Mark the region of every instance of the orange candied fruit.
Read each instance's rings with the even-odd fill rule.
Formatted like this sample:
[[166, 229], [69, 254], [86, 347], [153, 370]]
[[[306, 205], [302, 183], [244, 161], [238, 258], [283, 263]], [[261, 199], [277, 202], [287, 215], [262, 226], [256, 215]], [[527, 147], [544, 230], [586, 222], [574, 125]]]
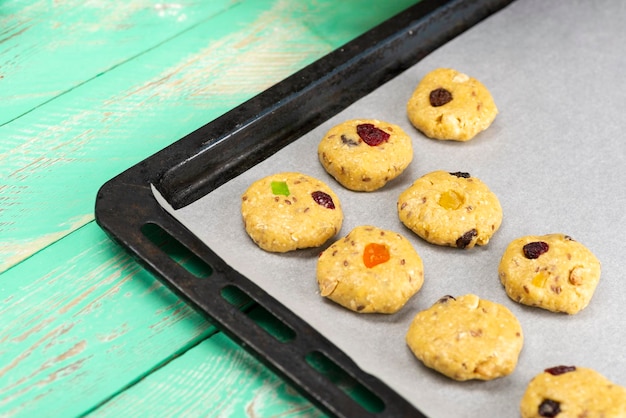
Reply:
[[363, 255], [363, 259], [364, 263], [367, 268], [371, 268], [379, 264], [386, 263], [390, 258], [389, 248], [384, 244], [370, 243], [365, 246]]

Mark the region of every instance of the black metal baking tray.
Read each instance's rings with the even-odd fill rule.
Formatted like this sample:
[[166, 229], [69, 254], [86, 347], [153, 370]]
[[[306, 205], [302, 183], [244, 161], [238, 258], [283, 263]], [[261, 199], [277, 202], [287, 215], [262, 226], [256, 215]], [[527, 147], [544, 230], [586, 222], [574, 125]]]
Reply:
[[[180, 297], [204, 315], [222, 331], [292, 385], [327, 414], [340, 417], [421, 417], [426, 416], [377, 378], [364, 372], [347, 356], [309, 325], [248, 279], [233, 269], [161, 207], [153, 197], [153, 185], [175, 210], [190, 204], [260, 162], [416, 63], [432, 51], [505, 6], [513, 0], [424, 0], [392, 18], [155, 154], [105, 183], [98, 192], [95, 207], [96, 220], [103, 230]], [[233, 290], [244, 295], [291, 330], [292, 335], [288, 341], [281, 341], [264, 330], [235, 304], [229, 302], [225, 294]], [[208, 266], [211, 272], [208, 278], [200, 277], [178, 263], [147, 235], [147, 226], [155, 226]], [[367, 391], [365, 397], [376, 398], [378, 406], [368, 409], [311, 364], [311, 356], [319, 355]]]

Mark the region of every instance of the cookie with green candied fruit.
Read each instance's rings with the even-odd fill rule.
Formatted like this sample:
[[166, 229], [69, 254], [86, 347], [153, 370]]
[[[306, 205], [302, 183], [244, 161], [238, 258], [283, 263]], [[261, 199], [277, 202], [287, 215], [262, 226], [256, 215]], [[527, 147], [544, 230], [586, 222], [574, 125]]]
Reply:
[[263, 250], [281, 253], [300, 249], [320, 246], [339, 232], [343, 221], [343, 211], [338, 197], [329, 186], [320, 180], [301, 173], [291, 172], [284, 172], [271, 175], [256, 181], [241, 195], [241, 212], [245, 229], [253, 241]]
[[499, 278], [508, 296], [513, 300], [522, 304], [541, 308], [549, 311], [576, 314], [590, 303], [601, 276], [601, 263], [589, 249], [566, 234], [548, 234], [546, 235], [531, 235], [518, 238], [509, 243], [502, 256], [499, 265]]

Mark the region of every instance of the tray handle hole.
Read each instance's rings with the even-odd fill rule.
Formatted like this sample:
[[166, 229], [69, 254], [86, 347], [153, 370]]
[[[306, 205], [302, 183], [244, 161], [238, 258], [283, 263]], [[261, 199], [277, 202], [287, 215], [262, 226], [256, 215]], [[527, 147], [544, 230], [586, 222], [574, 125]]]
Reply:
[[194, 276], [202, 279], [207, 278], [211, 275], [213, 271], [211, 267], [186, 247], [157, 224], [151, 222], [143, 225], [140, 229], [143, 235], [155, 245], [161, 249], [167, 256]]
[[383, 400], [345, 371], [332, 360], [320, 351], [312, 351], [305, 356], [305, 360], [311, 367], [324, 376], [367, 411], [371, 413], [380, 413], [386, 408]]
[[281, 343], [286, 343], [294, 340], [296, 336], [296, 332], [290, 327], [258, 303], [255, 303], [251, 297], [238, 287], [234, 285], [228, 285], [221, 289], [221, 295], [224, 300], [236, 307], [245, 306], [243, 313], [250, 319], [271, 336]]

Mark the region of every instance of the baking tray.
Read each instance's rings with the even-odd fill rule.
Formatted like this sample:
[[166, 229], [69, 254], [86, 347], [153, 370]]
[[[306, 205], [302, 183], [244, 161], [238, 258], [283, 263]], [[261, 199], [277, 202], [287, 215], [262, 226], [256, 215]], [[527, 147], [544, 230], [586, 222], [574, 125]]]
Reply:
[[[556, 341], [573, 342], [566, 335], [581, 326], [580, 335], [587, 338], [594, 314], [613, 321], [625, 310], [612, 299], [593, 305], [582, 314], [568, 319], [514, 305], [496, 285], [469, 281], [455, 287], [456, 292], [468, 289], [504, 303], [522, 318], [527, 338], [522, 360], [532, 368], [515, 373], [517, 378], [457, 385], [419, 366], [413, 373], [444, 394], [443, 400], [424, 391], [427, 400], [398, 387], [393, 376], [386, 376], [335, 337], [308, 320], [256, 280], [254, 267], [244, 275], [232, 256], [227, 263], [208, 242], [205, 231], [196, 230], [176, 215], [233, 186], [230, 195], [240, 197], [242, 175], [275, 169], [274, 161], [286, 152], [297, 157], [301, 143], [304, 149], [335, 119], [357, 114], [361, 103], [401, 108], [405, 102], [401, 93], [388, 104], [379, 92], [391, 87], [410, 94], [403, 78], [412, 77], [411, 86], [425, 70], [418, 65], [458, 64], [484, 74], [502, 112], [488, 131], [468, 144], [442, 143], [414, 135], [417, 160], [386, 193], [395, 193], [428, 167], [473, 172], [504, 195], [505, 223], [488, 247], [460, 253], [453, 249], [435, 249], [416, 242], [425, 261], [426, 284], [401, 317], [406, 320], [418, 308], [428, 307], [435, 292], [446, 292], [446, 281], [441, 280], [441, 289], [427, 288], [432, 276], [471, 269], [484, 275], [476, 280], [493, 281], [493, 272], [486, 268], [512, 237], [530, 233], [569, 232], [597, 249], [604, 266], [619, 258], [616, 252], [596, 241], [608, 231], [626, 234], [620, 222], [625, 219], [615, 211], [600, 211], [605, 219], [593, 235], [594, 207], [574, 198], [578, 192], [592, 199], [609, 194], [612, 207], [626, 204], [622, 188], [615, 176], [610, 176], [619, 164], [626, 162], [623, 145], [612, 136], [596, 146], [582, 138], [583, 132], [559, 131], [559, 125], [588, 115], [603, 124], [596, 129], [599, 136], [612, 135], [610, 122], [620, 108], [615, 92], [601, 96], [612, 105], [604, 114], [594, 101], [582, 111], [561, 88], [575, 86], [587, 99], [589, 87], [582, 76], [601, 75], [600, 80], [611, 79], [623, 66], [617, 55], [598, 54], [594, 62], [610, 66], [604, 75], [589, 65], [588, 57], [575, 57], [560, 70], [554, 63], [567, 48], [551, 50], [548, 40], [570, 35], [583, 44], [587, 54], [624, 32], [618, 27], [619, 1], [603, 2], [604, 7], [575, 2], [557, 6], [532, 0], [519, 0], [507, 8], [506, 19], [479, 23], [508, 5], [510, 1], [423, 1], [107, 182], [98, 193], [95, 217], [103, 229], [180, 296], [327, 413], [336, 416], [462, 416], [456, 407], [447, 408], [447, 402], [480, 402], [489, 397], [502, 404], [498, 393], [510, 386], [518, 390], [538, 369], [538, 358], [545, 358], [545, 367], [553, 366], [552, 361], [580, 361], [589, 357], [590, 345], [580, 341], [580, 357], [570, 356], [569, 347], [551, 347], [540, 355], [528, 355], [546, 348], [536, 337], [551, 333]], [[211, 267], [212, 275], [204, 280], [179, 265], [145, 235], [146, 225], [155, 225]], [[226, 290], [234, 290], [246, 295], [293, 332], [288, 342], [275, 339], [223, 296]], [[320, 355], [353, 379], [379, 402], [375, 408], [365, 408], [308, 362], [312, 354]], [[603, 324], [596, 363], [599, 369], [621, 373], [626, 367], [620, 348], [625, 342], [614, 322]], [[218, 202], [204, 208], [203, 217], [227, 219], [216, 228], [240, 234], [242, 229], [236, 204], [227, 214]], [[492, 416], [510, 416], [519, 399], [507, 398], [508, 406], [493, 406]], [[602, 18], [608, 35], [584, 22], [591, 12]], [[512, 86], [511, 78], [520, 86], [514, 95], [500, 90], [498, 86]], [[362, 197], [377, 209], [383, 194]], [[471, 52], [455, 60], [455, 48], [471, 48]], [[597, 292], [605, 295], [617, 289], [613, 281]], [[273, 266], [281, 256], [266, 255], [267, 266]], [[580, 187], [569, 180], [579, 175], [587, 179]], [[300, 158], [292, 158], [291, 166], [297, 168]], [[533, 191], [520, 185], [538, 185]], [[298, 256], [282, 256], [289, 262]], [[511, 179], [510, 172], [523, 178]], [[478, 410], [467, 407], [470, 415]]]

